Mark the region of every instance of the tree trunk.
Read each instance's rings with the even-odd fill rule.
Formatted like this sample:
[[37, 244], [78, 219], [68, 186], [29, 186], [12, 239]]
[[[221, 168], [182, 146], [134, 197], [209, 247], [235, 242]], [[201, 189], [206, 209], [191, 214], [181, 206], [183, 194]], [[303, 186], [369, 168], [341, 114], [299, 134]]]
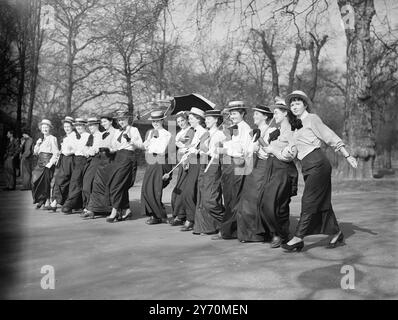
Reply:
[[131, 115], [134, 114], [134, 103], [132, 89], [132, 84], [131, 77], [132, 77], [130, 73], [126, 73], [126, 94], [128, 102], [128, 111]]
[[65, 103], [66, 103], [65, 109], [66, 115], [71, 115], [72, 108], [72, 104], [73, 84], [73, 62], [74, 62], [72, 50], [73, 50], [72, 45], [72, 30], [69, 30], [69, 35], [67, 43], [67, 82], [66, 95], [66, 99]]
[[386, 148], [384, 151], [384, 168], [387, 169], [392, 169], [392, 153], [390, 148]]
[[29, 95], [29, 100], [27, 122], [27, 126], [30, 131], [32, 128], [32, 117], [35, 100], [37, 84], [38, 69], [38, 65], [43, 36], [43, 31], [40, 30], [40, 23], [41, 1], [33, 0], [32, 10], [33, 14], [32, 32], [31, 47], [31, 54], [32, 58], [31, 67], [30, 74], [31, 72]]
[[[370, 53], [370, 24], [375, 12], [373, 0], [338, 0], [341, 15], [346, 24], [347, 52], [347, 75], [345, 105], [345, 118], [343, 138], [351, 155], [357, 158], [358, 164], [358, 168], [355, 170], [348, 166], [346, 161], [342, 161], [338, 171], [342, 177], [360, 179], [372, 178], [372, 173], [375, 156], [375, 137], [373, 129], [371, 107], [370, 99], [371, 95], [370, 70], [369, 65]], [[354, 28], [351, 28], [352, 21], [348, 22], [347, 12], [351, 11], [347, 5], [352, 5], [354, 16], [349, 18], [354, 18]]]
[[295, 56], [294, 57], [291, 69], [289, 73], [289, 78], [287, 92], [289, 95], [293, 90], [294, 84], [294, 80], [300, 54], [301, 46], [298, 44], [296, 44]]
[[16, 130], [17, 136], [20, 136], [21, 131], [22, 113], [22, 106], [24, 101], [25, 89], [25, 84], [26, 62], [26, 48], [27, 42], [26, 34], [27, 28], [25, 11], [20, 18], [21, 32], [20, 36], [19, 53], [18, 61], [19, 67], [18, 81], [17, 104], [17, 113]]

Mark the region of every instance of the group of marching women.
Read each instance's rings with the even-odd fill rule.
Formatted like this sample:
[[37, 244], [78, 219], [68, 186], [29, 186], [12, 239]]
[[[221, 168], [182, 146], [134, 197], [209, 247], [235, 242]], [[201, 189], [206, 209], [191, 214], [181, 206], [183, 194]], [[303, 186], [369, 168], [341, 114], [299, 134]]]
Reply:
[[[152, 111], [150, 118], [153, 128], [147, 132], [143, 142], [137, 129], [130, 124], [131, 118], [128, 113], [120, 113], [115, 117], [107, 115], [100, 118], [74, 119], [67, 117], [63, 121], [65, 134], [59, 151], [56, 138], [50, 134], [52, 126], [50, 121], [44, 120], [39, 124], [43, 137], [38, 140], [33, 151], [40, 157], [32, 176], [32, 193], [37, 209], [44, 205], [46, 209], [56, 211], [60, 205], [65, 215], [81, 209], [83, 218], [93, 218], [99, 214], [108, 215], [105, 221], [112, 222], [125, 220], [131, 217], [128, 190], [134, 184], [137, 167], [137, 149], [144, 149], [147, 164], [141, 191], [141, 212], [150, 218], [145, 222], [149, 225], [168, 223], [172, 226], [181, 226], [181, 231], [191, 231], [196, 235], [212, 235], [211, 239], [237, 239], [243, 242], [270, 242], [271, 249], [281, 247], [288, 251], [299, 251], [304, 247], [304, 236], [315, 234], [326, 234], [331, 236], [327, 248], [333, 248], [344, 243], [344, 237], [339, 227], [331, 203], [331, 165], [321, 149], [322, 141], [342, 153], [352, 167], [357, 168], [356, 159], [348, 153], [341, 139], [315, 114], [310, 112], [312, 103], [303, 91], [294, 91], [283, 101], [278, 101], [270, 107], [259, 105], [252, 108], [254, 124], [258, 127], [253, 129], [245, 121], [248, 107], [241, 101], [233, 101], [228, 104], [226, 118], [221, 110], [206, 111], [193, 107], [189, 111], [177, 113], [177, 124], [180, 129], [175, 138], [177, 161], [172, 162], [169, 151], [172, 144], [172, 134], [164, 128], [165, 114], [159, 110]], [[301, 214], [293, 236], [289, 237], [290, 197], [297, 195], [298, 174], [295, 161], [300, 161], [305, 184], [301, 202]], [[171, 196], [172, 217], [169, 221], [162, 199], [163, 190], [170, 182], [178, 169], [176, 183]], [[99, 130], [100, 123], [104, 130]]]

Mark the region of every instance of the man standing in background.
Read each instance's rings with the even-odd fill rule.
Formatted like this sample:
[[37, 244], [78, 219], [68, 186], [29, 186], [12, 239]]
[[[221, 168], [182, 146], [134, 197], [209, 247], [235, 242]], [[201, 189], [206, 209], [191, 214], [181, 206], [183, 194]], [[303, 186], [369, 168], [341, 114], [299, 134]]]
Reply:
[[33, 140], [30, 136], [28, 131], [26, 130], [22, 132], [21, 149], [21, 168], [22, 186], [21, 190], [31, 190], [32, 163], [33, 157], [33, 152], [32, 148]]
[[18, 161], [18, 158], [20, 150], [18, 139], [15, 138], [15, 133], [11, 130], [7, 132], [7, 136], [9, 140], [4, 158], [5, 162], [4, 161], [4, 166], [6, 177], [6, 187], [3, 191], [8, 191], [15, 190], [16, 184], [16, 165]]

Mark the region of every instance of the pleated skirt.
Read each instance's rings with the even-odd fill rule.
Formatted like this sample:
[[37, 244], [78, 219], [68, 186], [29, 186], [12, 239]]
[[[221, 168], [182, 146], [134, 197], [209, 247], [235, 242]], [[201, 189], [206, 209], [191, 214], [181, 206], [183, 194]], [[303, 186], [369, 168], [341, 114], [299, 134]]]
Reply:
[[83, 170], [83, 177], [82, 196], [83, 208], [87, 208], [88, 204], [90, 200], [90, 196], [92, 191], [94, 178], [98, 167], [100, 163], [100, 156], [98, 153], [96, 156], [90, 157], [86, 160], [86, 164]]

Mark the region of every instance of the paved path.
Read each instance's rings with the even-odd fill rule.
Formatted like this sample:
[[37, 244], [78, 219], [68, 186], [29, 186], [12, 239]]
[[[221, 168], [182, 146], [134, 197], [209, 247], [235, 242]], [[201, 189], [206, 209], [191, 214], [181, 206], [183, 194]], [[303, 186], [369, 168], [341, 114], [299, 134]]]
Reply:
[[[11, 299], [363, 299], [398, 299], [397, 220], [397, 190], [393, 188], [378, 188], [374, 191], [364, 191], [336, 192], [333, 197], [334, 208], [346, 238], [346, 245], [333, 250], [327, 250], [322, 247], [328, 242], [326, 236], [314, 236], [306, 238], [306, 249], [301, 253], [285, 253], [280, 249], [270, 249], [266, 243], [240, 243], [236, 240], [212, 241], [209, 236], [196, 236], [165, 224], [148, 226], [138, 212], [140, 183], [130, 190], [131, 204], [136, 213], [133, 220], [112, 224], [106, 223], [104, 219], [83, 220], [77, 215], [66, 215], [33, 209], [30, 192], [0, 192], [1, 210], [1, 238], [0, 275], [3, 297]], [[39, 272], [44, 265], [54, 266], [56, 282], [54, 290], [41, 290], [40, 282], [43, 275]], [[345, 290], [341, 289], [341, 268], [345, 265], [353, 266], [355, 273], [355, 290]], [[299, 211], [299, 196], [292, 200], [292, 229], [297, 222]], [[172, 186], [167, 188], [164, 198], [167, 206]]]

